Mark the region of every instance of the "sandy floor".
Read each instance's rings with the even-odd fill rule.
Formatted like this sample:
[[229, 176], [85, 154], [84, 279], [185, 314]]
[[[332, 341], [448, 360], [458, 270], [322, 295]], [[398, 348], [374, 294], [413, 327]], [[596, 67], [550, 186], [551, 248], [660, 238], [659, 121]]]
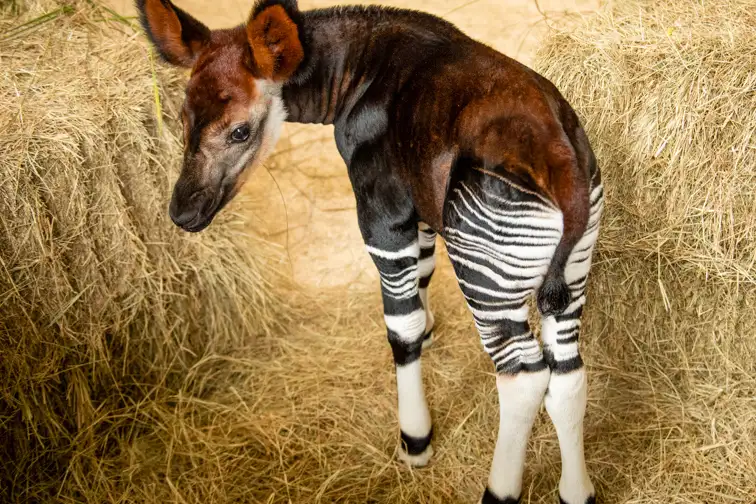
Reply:
[[[287, 124], [276, 152], [267, 164], [268, 171], [260, 170], [249, 179], [247, 190], [259, 198], [260, 210], [258, 228], [287, 248], [294, 277], [299, 284], [312, 287], [348, 286], [352, 289], [377, 289], [377, 273], [362, 244], [354, 209], [354, 200], [344, 164], [336, 150], [331, 127]], [[471, 36], [526, 64], [531, 62], [540, 37], [548, 30], [543, 15], [553, 18], [566, 13], [587, 13], [598, 6], [598, 0], [416, 0], [398, 0], [378, 2], [339, 2], [332, 0], [300, 0], [301, 9], [324, 7], [341, 3], [374, 3], [423, 10], [441, 16], [454, 23]], [[176, 0], [176, 4], [213, 28], [231, 26], [243, 20], [249, 12], [251, 0]], [[132, 0], [108, 0], [120, 13], [133, 14]], [[447, 267], [447, 261], [440, 256], [440, 267]]]

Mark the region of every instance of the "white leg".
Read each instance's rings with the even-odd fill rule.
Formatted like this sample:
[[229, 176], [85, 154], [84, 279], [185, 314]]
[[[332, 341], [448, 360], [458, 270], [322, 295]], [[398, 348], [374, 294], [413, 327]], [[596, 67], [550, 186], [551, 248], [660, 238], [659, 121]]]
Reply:
[[491, 495], [483, 497], [484, 504], [487, 497], [489, 502], [514, 502], [520, 497], [522, 489], [522, 478], [524, 470], [527, 446], [533, 423], [541, 405], [549, 380], [550, 370], [547, 368], [533, 372], [522, 371], [516, 375], [502, 374], [497, 375], [497, 385], [500, 407], [499, 431], [486, 493]]
[[[425, 440], [431, 431], [431, 418], [424, 393], [421, 371], [421, 360], [418, 359], [406, 365], [397, 365], [396, 371], [398, 394], [398, 410], [400, 426], [404, 443], [410, 448], [408, 440]], [[400, 449], [399, 454], [401, 459], [413, 466], [420, 467], [427, 465], [433, 453], [432, 446], [428, 444], [420, 453], [411, 454], [413, 450]]]
[[587, 387], [585, 368], [582, 367], [566, 374], [552, 374], [545, 400], [546, 408], [555, 426], [559, 442], [561, 454], [562, 470], [559, 488], [560, 499], [567, 504], [585, 504], [593, 499], [595, 492], [587, 471], [584, 454], [583, 439], [583, 419], [586, 407]]
[[552, 370], [549, 386], [545, 399], [545, 405], [556, 430], [561, 451], [562, 471], [559, 488], [561, 502], [568, 504], [584, 504], [594, 502], [594, 488], [588, 475], [584, 456], [583, 433], [583, 420], [586, 408], [587, 396], [587, 382], [585, 369], [579, 354], [577, 342], [580, 324], [581, 304], [575, 311], [558, 317], [546, 317], [542, 323], [542, 335], [545, 345], [547, 360]]
[[389, 337], [394, 353], [396, 368], [398, 403], [398, 412], [402, 443], [399, 453], [401, 459], [413, 466], [425, 466], [434, 452], [430, 444], [432, 435], [431, 419], [424, 392], [421, 370], [420, 349], [426, 321], [425, 312], [421, 307], [408, 314], [402, 315], [383, 315], [389, 332]]

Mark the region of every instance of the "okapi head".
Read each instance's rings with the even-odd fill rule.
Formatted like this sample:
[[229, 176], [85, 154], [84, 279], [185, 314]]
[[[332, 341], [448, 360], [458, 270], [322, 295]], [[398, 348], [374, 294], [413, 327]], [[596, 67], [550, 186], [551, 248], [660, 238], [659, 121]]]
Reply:
[[260, 0], [254, 7], [246, 24], [230, 29], [212, 30], [167, 0], [136, 0], [143, 27], [162, 58], [170, 64], [191, 69], [181, 113], [183, 125], [184, 155], [181, 173], [174, 187], [169, 213], [174, 223], [186, 231], [197, 232], [207, 227], [220, 209], [232, 199], [256, 165], [262, 162], [276, 142], [286, 115], [281, 97], [281, 87], [294, 73], [303, 61], [304, 51], [296, 0]]

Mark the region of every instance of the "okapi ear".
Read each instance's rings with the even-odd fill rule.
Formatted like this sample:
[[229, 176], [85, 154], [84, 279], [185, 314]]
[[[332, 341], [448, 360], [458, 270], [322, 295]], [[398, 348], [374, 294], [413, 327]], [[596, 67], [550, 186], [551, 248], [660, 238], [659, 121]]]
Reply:
[[140, 15], [141, 23], [147, 35], [163, 59], [174, 65], [191, 68], [204, 44], [210, 39], [210, 30], [202, 23], [172, 4], [170, 0], [136, 0], [136, 5]]
[[248, 40], [253, 53], [256, 66], [262, 77], [276, 81], [284, 81], [291, 77], [304, 59], [304, 50], [298, 25], [299, 13], [296, 0], [262, 0], [254, 7], [246, 27]]

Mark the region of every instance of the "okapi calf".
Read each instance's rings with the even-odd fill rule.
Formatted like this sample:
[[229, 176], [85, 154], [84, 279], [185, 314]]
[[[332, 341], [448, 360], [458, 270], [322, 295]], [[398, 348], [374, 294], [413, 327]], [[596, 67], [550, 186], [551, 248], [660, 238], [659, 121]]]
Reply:
[[[166, 62], [192, 69], [182, 110], [185, 143], [183, 167], [172, 196], [170, 215], [178, 226], [193, 233], [205, 228], [275, 145], [283, 121], [334, 124], [336, 144], [346, 164], [355, 195], [359, 225], [368, 250], [380, 274], [386, 325], [396, 367], [402, 459], [415, 466], [425, 465], [431, 455], [431, 420], [421, 379], [420, 355], [430, 342], [434, 319], [428, 306], [427, 289], [434, 267], [435, 234], [441, 235], [484, 346], [495, 364], [500, 405], [499, 433], [483, 503], [515, 503], [520, 499], [527, 441], [542, 400], [556, 428], [561, 451], [560, 501], [567, 504], [595, 503], [594, 489], [586, 470], [583, 446], [583, 419], [586, 406], [586, 375], [578, 348], [580, 319], [602, 205], [601, 179], [591, 147], [573, 109], [549, 81], [519, 63], [470, 38], [444, 20], [425, 13], [378, 7], [342, 7], [300, 12], [295, 0], [260, 0], [245, 25], [213, 31], [167, 0], [136, 0], [145, 31]], [[528, 324], [528, 298], [535, 293], [542, 320], [543, 351]]]

